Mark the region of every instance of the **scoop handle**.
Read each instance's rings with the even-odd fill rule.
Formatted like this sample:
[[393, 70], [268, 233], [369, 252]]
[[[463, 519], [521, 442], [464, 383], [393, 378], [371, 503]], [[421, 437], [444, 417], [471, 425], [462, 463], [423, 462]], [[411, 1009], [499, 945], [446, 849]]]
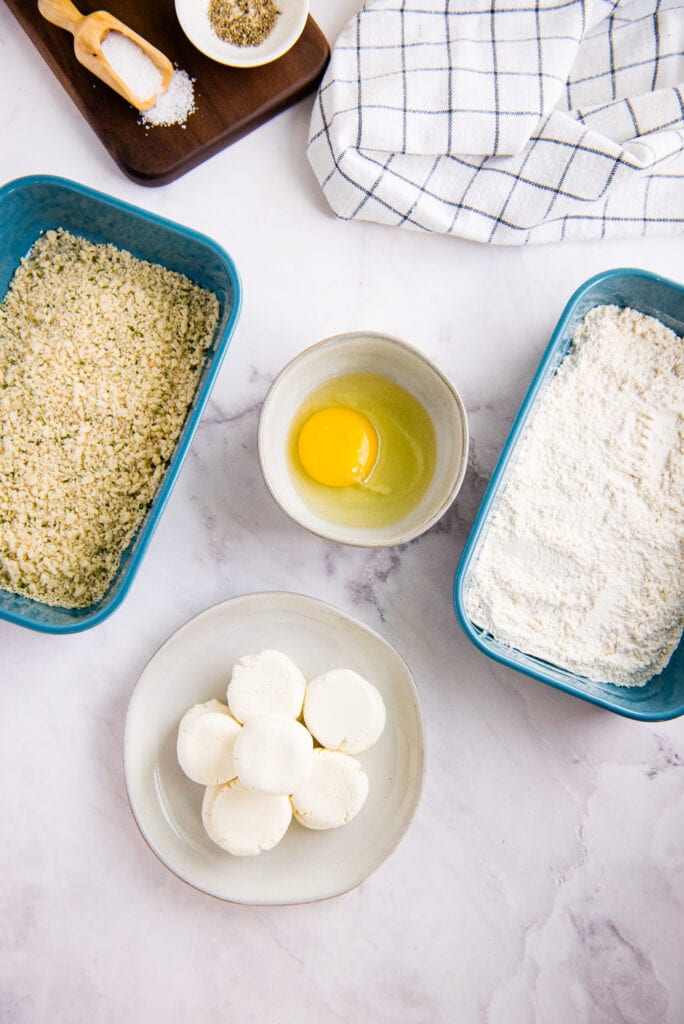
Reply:
[[84, 17], [70, 0], [38, 0], [38, 8], [42, 16], [51, 23], [75, 34]]

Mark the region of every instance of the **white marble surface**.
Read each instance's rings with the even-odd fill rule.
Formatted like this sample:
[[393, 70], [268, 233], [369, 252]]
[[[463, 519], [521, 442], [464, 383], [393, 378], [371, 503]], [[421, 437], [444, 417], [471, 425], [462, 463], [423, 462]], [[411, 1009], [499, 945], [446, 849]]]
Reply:
[[[497, 250], [448, 239], [336, 221], [329, 215], [303, 155], [312, 100], [305, 101], [168, 187], [144, 190], [122, 176], [4, 6], [0, 10], [0, 180], [42, 171], [73, 178], [209, 233], [232, 252], [244, 280], [244, 311], [212, 399], [167, 510], [125, 604], [104, 625], [84, 634], [56, 639], [0, 623], [0, 749], [2, 789], [0, 1024], [179, 1024], [208, 1020], [266, 1024], [533, 1024], [681, 1024], [684, 1019], [684, 721], [652, 726], [620, 719], [494, 664], [471, 647], [456, 623], [451, 604], [452, 573], [495, 457], [560, 310], [575, 286], [601, 269], [630, 264], [677, 277], [684, 252], [679, 238]], [[167, 636], [196, 612], [233, 594], [289, 588], [329, 600], [382, 632], [410, 662], [421, 695], [428, 736], [428, 770], [423, 800], [410, 832], [388, 862], [357, 890], [332, 902], [284, 909], [256, 909], [217, 902], [181, 884], [149, 852], [129, 814], [122, 774], [122, 731], [127, 700], [144, 663]], [[258, 408], [270, 381], [287, 358], [323, 336], [360, 327], [401, 335], [421, 347], [452, 377], [467, 404], [472, 434], [471, 464], [462, 494], [440, 525], [405, 549], [365, 552], [331, 546], [300, 531], [272, 504], [259, 475], [255, 447]], [[312, 11], [331, 40], [355, 9], [355, 0], [312, 0]]]

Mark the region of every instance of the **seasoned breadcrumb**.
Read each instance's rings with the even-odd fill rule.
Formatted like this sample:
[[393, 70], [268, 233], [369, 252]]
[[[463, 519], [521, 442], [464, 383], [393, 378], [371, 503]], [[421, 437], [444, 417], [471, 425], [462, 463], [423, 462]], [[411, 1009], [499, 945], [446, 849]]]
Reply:
[[219, 317], [218, 298], [180, 274], [136, 258], [110, 244], [95, 244], [62, 230], [45, 232], [23, 259], [0, 306], [0, 587], [51, 605], [84, 608], [100, 600], [115, 575], [123, 553], [140, 526], [159, 485], [183, 427]]

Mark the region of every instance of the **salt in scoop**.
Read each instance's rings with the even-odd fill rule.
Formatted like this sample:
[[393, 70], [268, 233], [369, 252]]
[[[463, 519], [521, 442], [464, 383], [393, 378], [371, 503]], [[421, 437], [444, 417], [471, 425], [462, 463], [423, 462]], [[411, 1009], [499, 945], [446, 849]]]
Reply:
[[[105, 11], [96, 11], [84, 17], [70, 0], [38, 0], [38, 7], [42, 16], [52, 23], [72, 33], [74, 37], [74, 50], [78, 61], [140, 111], [148, 110], [156, 104], [158, 99], [168, 88], [173, 76], [173, 67], [170, 61], [164, 54], [122, 22]], [[158, 73], [159, 81], [154, 84], [147, 95], [139, 95], [135, 90], [136, 77], [140, 83], [150, 76], [137, 72], [127, 81], [119, 74], [125, 61], [114, 60], [114, 55], [127, 47], [131, 49], [130, 44], [135, 44], [141, 52], [131, 50], [132, 56], [141, 60], [131, 62], [132, 69], [141, 61], [152, 71], [145, 58], [150, 61]], [[103, 51], [103, 43], [110, 31], [116, 33], [115, 40], [118, 45], [111, 52], [111, 61]]]

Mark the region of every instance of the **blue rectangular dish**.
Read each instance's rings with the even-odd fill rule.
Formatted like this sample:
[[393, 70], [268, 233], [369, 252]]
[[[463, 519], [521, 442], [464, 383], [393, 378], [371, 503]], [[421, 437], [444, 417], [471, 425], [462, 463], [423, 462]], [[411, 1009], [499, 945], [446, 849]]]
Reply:
[[102, 600], [85, 609], [69, 609], [50, 606], [0, 589], [0, 618], [47, 633], [69, 633], [93, 627], [113, 612], [124, 599], [174, 484], [227, 349], [240, 311], [241, 291], [237, 270], [230, 256], [208, 237], [78, 184], [56, 177], [34, 176], [14, 180], [0, 189], [0, 296], [4, 296], [18, 264], [42, 232], [60, 227], [97, 243], [109, 242], [139, 257], [177, 271], [216, 294], [220, 304], [220, 317], [185, 425], [163, 479], [138, 532], [122, 556], [118, 571]]
[[684, 714], [684, 639], [679, 645], [666, 668], [642, 687], [626, 688], [607, 683], [597, 683], [498, 641], [474, 624], [467, 614], [465, 600], [470, 574], [505, 486], [519, 440], [534, 415], [543, 391], [570, 348], [576, 327], [591, 308], [608, 304], [632, 308], [656, 318], [680, 335], [684, 332], [684, 286], [644, 271], [631, 269], [614, 269], [595, 276], [582, 285], [570, 299], [558, 323], [509, 434], [483, 499], [459, 563], [454, 581], [454, 605], [459, 622], [471, 641], [490, 657], [565, 692], [624, 716], [645, 721], [668, 720]]

